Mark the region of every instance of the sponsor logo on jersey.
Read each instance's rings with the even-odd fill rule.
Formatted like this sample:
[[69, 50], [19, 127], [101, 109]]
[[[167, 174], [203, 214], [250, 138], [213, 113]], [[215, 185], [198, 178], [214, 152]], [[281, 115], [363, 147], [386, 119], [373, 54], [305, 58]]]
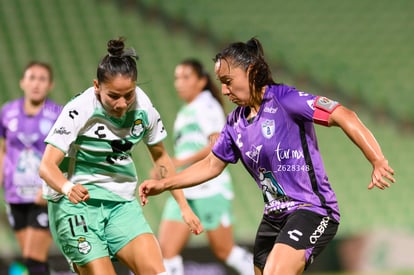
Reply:
[[302, 150], [298, 149], [294, 149], [286, 148], [288, 149], [282, 148], [282, 146], [280, 142], [279, 142], [275, 150], [277, 157], [278, 161], [286, 160], [289, 159], [296, 159], [296, 160], [305, 158], [304, 157], [304, 153]]
[[165, 128], [161, 119], [162, 118], [158, 118], [157, 121], [158, 124], [160, 124], [160, 133], [163, 133], [165, 130]]
[[77, 110], [70, 110], [69, 113], [69, 117], [73, 119], [79, 114]]
[[64, 135], [69, 135], [71, 132], [67, 130], [64, 126], [63, 126], [59, 128], [55, 128], [53, 132], [53, 134]]
[[257, 146], [253, 145], [251, 147], [251, 150], [246, 152], [245, 154], [252, 160], [256, 163], [258, 163], [260, 153], [262, 146], [262, 145]]
[[98, 125], [96, 128], [95, 132], [94, 133], [97, 137], [98, 135], [98, 138], [102, 139], [106, 137], [105, 128], [103, 125]]
[[325, 231], [328, 226], [330, 219], [329, 217], [323, 217], [319, 225], [310, 237], [310, 243], [315, 244], [319, 238], [323, 235]]
[[288, 230], [288, 234], [290, 238], [291, 239], [295, 241], [299, 241], [299, 239], [302, 235], [303, 237], [303, 233], [300, 231], [296, 229], [293, 230], [289, 231]]
[[273, 107], [267, 106], [264, 108], [264, 112], [266, 113], [270, 113], [273, 114], [277, 112], [278, 108], [279, 107]]

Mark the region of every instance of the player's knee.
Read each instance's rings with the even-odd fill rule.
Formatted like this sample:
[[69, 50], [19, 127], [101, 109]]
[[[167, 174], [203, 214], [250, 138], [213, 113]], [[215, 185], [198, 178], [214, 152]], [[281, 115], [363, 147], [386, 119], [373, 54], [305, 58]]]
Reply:
[[288, 274], [302, 274], [304, 270], [305, 266], [305, 262], [303, 261], [291, 262], [278, 261], [271, 263], [267, 262], [264, 269], [264, 273], [269, 274], [281, 275]]

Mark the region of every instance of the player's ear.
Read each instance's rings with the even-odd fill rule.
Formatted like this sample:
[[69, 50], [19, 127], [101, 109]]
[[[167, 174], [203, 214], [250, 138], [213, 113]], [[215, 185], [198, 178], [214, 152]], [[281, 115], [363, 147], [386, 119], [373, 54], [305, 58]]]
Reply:
[[93, 84], [94, 84], [95, 94], [98, 95], [99, 93], [99, 84], [98, 80], [94, 79]]

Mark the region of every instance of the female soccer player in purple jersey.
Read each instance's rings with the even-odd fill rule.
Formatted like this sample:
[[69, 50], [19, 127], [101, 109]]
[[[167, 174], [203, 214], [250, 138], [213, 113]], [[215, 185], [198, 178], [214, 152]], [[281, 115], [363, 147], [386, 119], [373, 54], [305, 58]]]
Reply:
[[215, 57], [215, 72], [222, 85], [222, 93], [239, 106], [227, 116], [227, 122], [211, 152], [207, 157], [175, 175], [158, 181], [154, 180], [143, 181], [139, 189], [142, 204], [147, 204], [148, 196], [157, 194], [165, 190], [194, 186], [218, 175], [230, 163], [235, 163], [240, 159], [263, 193], [264, 203], [264, 214], [256, 235], [254, 250], [255, 274], [301, 274], [336, 234], [340, 219], [336, 196], [328, 181], [317, 144], [314, 123], [326, 126], [339, 126], [361, 150], [373, 167], [369, 189], [376, 187], [382, 189], [389, 187], [391, 182], [395, 182], [393, 169], [389, 165], [372, 133], [365, 127], [354, 112], [336, 102], [325, 97], [312, 95], [289, 86], [275, 83], [268, 65], [265, 60], [261, 44], [255, 37], [244, 43], [239, 42], [231, 44]]
[[44, 139], [61, 111], [61, 106], [48, 99], [48, 95], [53, 86], [53, 73], [50, 65], [42, 62], [34, 61], [27, 64], [20, 82], [20, 86], [24, 93], [23, 97], [10, 101], [3, 105], [0, 114], [0, 185], [3, 185], [8, 217], [20, 247], [24, 264], [31, 274], [50, 274], [47, 262], [49, 247], [53, 241], [50, 235], [46, 202], [42, 197], [42, 182], [38, 174], [40, 160], [45, 148]]

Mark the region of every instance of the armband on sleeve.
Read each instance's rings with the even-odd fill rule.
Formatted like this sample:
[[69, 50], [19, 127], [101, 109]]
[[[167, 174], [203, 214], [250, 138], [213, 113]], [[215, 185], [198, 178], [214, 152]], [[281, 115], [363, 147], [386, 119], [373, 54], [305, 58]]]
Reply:
[[315, 109], [313, 117], [314, 122], [325, 126], [329, 126], [328, 122], [330, 114], [338, 107], [341, 105], [337, 102], [324, 97], [319, 96], [315, 99], [314, 103], [314, 107]]

